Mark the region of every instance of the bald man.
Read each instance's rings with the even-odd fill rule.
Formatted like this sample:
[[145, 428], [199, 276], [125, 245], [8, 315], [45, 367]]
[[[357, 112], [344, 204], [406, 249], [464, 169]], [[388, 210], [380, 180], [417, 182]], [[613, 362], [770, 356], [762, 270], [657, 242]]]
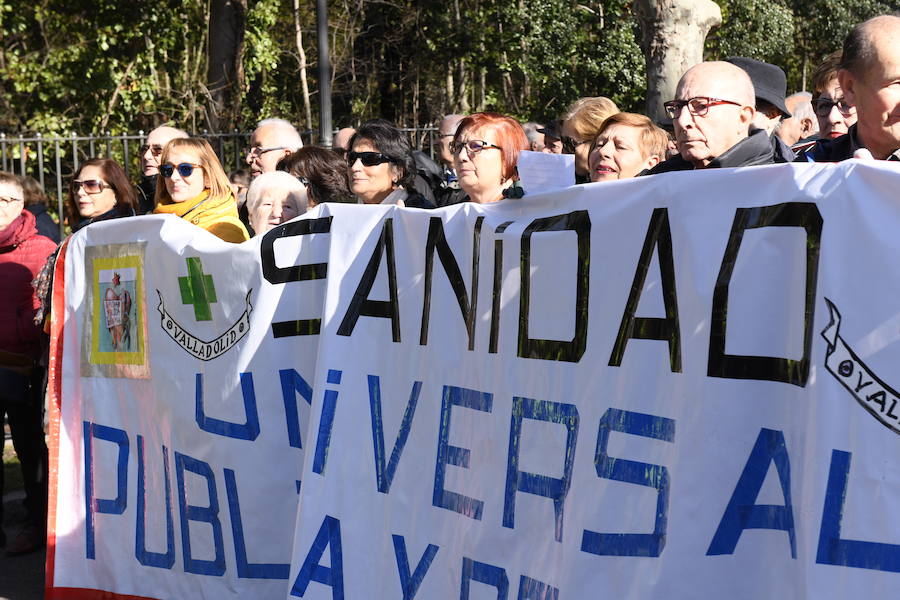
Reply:
[[654, 174], [671, 171], [707, 168], [722, 168], [769, 164], [777, 160], [768, 136], [764, 130], [749, 131], [755, 116], [755, 94], [752, 82], [744, 70], [728, 62], [705, 62], [694, 66], [683, 75], [676, 88], [676, 99], [665, 103], [667, 114], [672, 118], [678, 155], [659, 164], [647, 173]]
[[849, 128], [848, 133], [832, 140], [822, 140], [797, 160], [834, 162], [856, 157], [871, 157], [881, 160], [900, 161], [900, 43], [900, 17], [885, 15], [873, 18], [854, 27], [845, 40], [837, 79], [845, 101], [856, 108], [857, 122]]
[[185, 138], [189, 137], [185, 131], [169, 126], [161, 126], [152, 130], [148, 135], [145, 142], [140, 148], [140, 161], [142, 176], [140, 183], [136, 186], [139, 203], [138, 214], [146, 214], [153, 211], [155, 207], [155, 194], [159, 163], [159, 159], [164, 146], [173, 139]]
[[340, 129], [334, 136], [332, 144], [332, 150], [337, 153], [343, 158], [346, 159], [349, 151], [349, 143], [352, 136], [356, 133], [356, 129], [351, 127], [346, 127]]

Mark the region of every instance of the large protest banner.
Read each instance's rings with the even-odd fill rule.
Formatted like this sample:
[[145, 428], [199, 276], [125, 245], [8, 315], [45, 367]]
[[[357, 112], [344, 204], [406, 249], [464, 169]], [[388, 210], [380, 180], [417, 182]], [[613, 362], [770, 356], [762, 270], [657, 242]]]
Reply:
[[688, 173], [578, 187], [483, 207], [467, 205], [436, 211], [328, 205], [240, 246], [227, 246], [177, 220], [154, 217], [91, 227], [71, 240], [65, 256], [65, 325], [55, 322], [62, 339], [58, 415], [48, 596], [128, 598], [427, 598], [494, 599], [778, 597], [892, 597], [900, 580], [900, 472], [893, 457], [900, 430], [896, 365], [900, 323], [896, 258], [900, 253], [900, 170], [893, 165], [852, 162], [836, 165], [793, 165]]

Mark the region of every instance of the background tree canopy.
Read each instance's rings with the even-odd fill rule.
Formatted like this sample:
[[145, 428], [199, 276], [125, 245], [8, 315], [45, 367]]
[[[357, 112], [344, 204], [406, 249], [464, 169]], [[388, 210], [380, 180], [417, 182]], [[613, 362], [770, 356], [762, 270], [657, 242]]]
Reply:
[[[262, 117], [281, 116], [309, 129], [318, 125], [314, 2], [293, 0], [128, 0], [4, 0], [0, 5], [0, 131], [52, 134], [137, 131], [168, 121], [193, 131], [249, 129]], [[378, 115], [404, 126], [427, 126], [446, 113], [493, 109], [527, 120], [550, 120], [581, 95], [607, 95], [624, 109], [642, 111], [645, 88], [644, 59], [637, 42], [639, 27], [627, 0], [331, 0], [329, 8], [335, 126], [346, 126]], [[890, 10], [888, 3], [875, 0], [718, 0], [725, 23], [707, 38], [707, 58], [744, 55], [779, 64], [788, 72], [789, 92], [800, 90], [819, 59], [839, 47], [852, 24]], [[302, 70], [308, 81], [308, 96], [301, 85]], [[311, 124], [306, 116], [305, 100], [311, 106]]]

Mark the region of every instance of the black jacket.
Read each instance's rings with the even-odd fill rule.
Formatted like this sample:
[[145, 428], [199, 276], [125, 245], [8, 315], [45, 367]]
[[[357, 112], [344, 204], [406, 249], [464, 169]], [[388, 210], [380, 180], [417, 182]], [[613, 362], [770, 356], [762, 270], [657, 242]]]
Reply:
[[39, 234], [48, 237], [58, 244], [61, 240], [59, 225], [53, 219], [47, 211], [47, 207], [42, 204], [33, 204], [25, 208], [34, 215], [36, 220], [36, 226]]
[[[742, 140], [711, 161], [707, 168], [729, 168], [769, 164], [786, 161], [776, 154], [771, 141], [765, 130], [755, 130], [746, 138]], [[648, 171], [642, 172], [641, 176], [647, 174], [651, 175], [673, 171], [688, 170], [694, 170], [694, 165], [679, 155], [658, 164]]]
[[73, 226], [72, 231], [74, 233], [93, 223], [127, 217], [135, 216], [135, 212], [131, 209], [120, 209], [115, 207], [105, 213], [89, 219], [83, 219]]
[[157, 176], [153, 176], [142, 176], [140, 183], [135, 186], [136, 193], [139, 205], [137, 211], [138, 216], [152, 213], [155, 207], [155, 197]]
[[[833, 139], [822, 139], [818, 141], [809, 149], [799, 155], [795, 162], [838, 162], [853, 158], [854, 153], [858, 150], [864, 148], [857, 137], [857, 125], [853, 124], [849, 129], [847, 134]], [[900, 161], [900, 149], [896, 149], [886, 160], [893, 161]]]

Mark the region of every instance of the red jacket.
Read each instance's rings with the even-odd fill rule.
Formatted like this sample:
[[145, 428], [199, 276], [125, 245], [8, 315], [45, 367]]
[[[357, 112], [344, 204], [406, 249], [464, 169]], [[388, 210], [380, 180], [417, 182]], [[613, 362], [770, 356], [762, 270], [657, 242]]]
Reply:
[[37, 358], [39, 354], [40, 329], [33, 322], [38, 303], [31, 283], [56, 247], [53, 241], [37, 233], [34, 215], [24, 210], [8, 227], [0, 231], [0, 349]]

